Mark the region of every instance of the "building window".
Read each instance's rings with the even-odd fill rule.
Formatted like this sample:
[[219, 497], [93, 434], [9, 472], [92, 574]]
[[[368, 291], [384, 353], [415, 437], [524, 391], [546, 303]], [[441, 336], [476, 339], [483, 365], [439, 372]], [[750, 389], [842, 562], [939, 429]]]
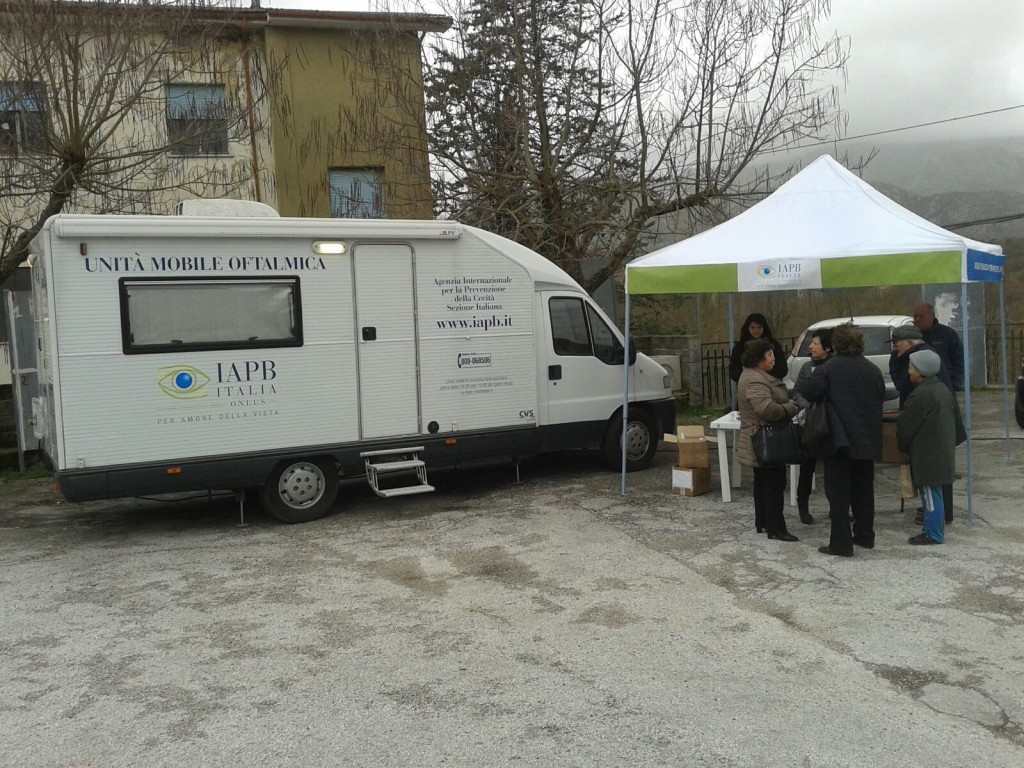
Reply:
[[375, 169], [331, 169], [329, 173], [331, 216], [337, 218], [385, 218], [382, 173]]
[[228, 154], [228, 135], [224, 85], [172, 84], [166, 86], [167, 105], [166, 113], [168, 140], [171, 154], [183, 156], [192, 156]]
[[120, 290], [123, 350], [127, 354], [301, 346], [303, 342], [299, 282], [297, 277], [276, 278], [121, 278]]
[[15, 153], [42, 147], [46, 114], [45, 103], [41, 86], [37, 83], [18, 83], [7, 81], [0, 81], [0, 152]]

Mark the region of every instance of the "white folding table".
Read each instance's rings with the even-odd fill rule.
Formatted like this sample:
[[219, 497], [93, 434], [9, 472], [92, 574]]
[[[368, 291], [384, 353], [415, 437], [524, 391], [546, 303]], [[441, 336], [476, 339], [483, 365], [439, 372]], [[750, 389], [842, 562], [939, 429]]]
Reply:
[[[733, 411], [709, 423], [709, 429], [715, 430], [718, 446], [720, 481], [722, 492], [722, 501], [731, 503], [732, 497], [731, 489], [740, 486], [740, 468], [738, 460], [738, 447], [740, 424], [739, 411]], [[797, 506], [797, 501], [796, 497], [799, 465], [789, 465], [790, 506]], [[727, 444], [727, 436], [731, 432], [733, 436], [731, 464], [731, 472]]]

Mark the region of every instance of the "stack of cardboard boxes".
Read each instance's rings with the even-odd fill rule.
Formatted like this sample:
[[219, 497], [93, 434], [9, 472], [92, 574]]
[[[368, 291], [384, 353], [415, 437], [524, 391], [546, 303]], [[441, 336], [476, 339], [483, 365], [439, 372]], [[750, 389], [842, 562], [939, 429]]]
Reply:
[[715, 442], [715, 438], [705, 434], [703, 426], [679, 426], [676, 435], [666, 434], [663, 438], [669, 442], [676, 443], [678, 448], [678, 457], [677, 466], [672, 471], [672, 493], [688, 496], [696, 496], [708, 493], [711, 489], [711, 481], [709, 457], [709, 445]]

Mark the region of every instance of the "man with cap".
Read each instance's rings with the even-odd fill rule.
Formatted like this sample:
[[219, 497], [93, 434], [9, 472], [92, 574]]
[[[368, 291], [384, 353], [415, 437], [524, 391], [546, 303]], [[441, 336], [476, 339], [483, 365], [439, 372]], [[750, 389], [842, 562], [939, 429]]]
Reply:
[[935, 315], [932, 305], [923, 303], [914, 308], [914, 325], [921, 331], [923, 340], [939, 355], [946, 373], [956, 391], [964, 391], [964, 360], [962, 340], [952, 327], [939, 323]]
[[[914, 385], [909, 374], [910, 353], [927, 350], [938, 353], [923, 340], [923, 333], [914, 325], [905, 325], [894, 329], [891, 336], [892, 350], [889, 363], [890, 376], [900, 396], [900, 409], [904, 408], [914, 389]], [[955, 445], [960, 445], [968, 438], [958, 403], [954, 396], [955, 426]], [[952, 523], [954, 512], [952, 482], [943, 487], [945, 518], [946, 523]], [[951, 393], [955, 393], [955, 387], [946, 368], [943, 364], [935, 375], [938, 380], [948, 388]]]
[[912, 477], [919, 494], [924, 512], [922, 533], [909, 538], [911, 545], [931, 545], [943, 543], [945, 522], [943, 486], [953, 482], [955, 471], [955, 397], [936, 376], [943, 365], [939, 355], [931, 349], [919, 349], [909, 353], [909, 375], [915, 387], [896, 423], [898, 449], [909, 454]]
[[[921, 349], [935, 350], [923, 340], [923, 335], [919, 329], [912, 325], [904, 325], [893, 329], [891, 336], [892, 350], [889, 363], [890, 376], [900, 396], [900, 408], [903, 408], [914, 388], [908, 373], [909, 352]], [[948, 387], [952, 393], [956, 390], [944, 366], [937, 375], [940, 381]]]

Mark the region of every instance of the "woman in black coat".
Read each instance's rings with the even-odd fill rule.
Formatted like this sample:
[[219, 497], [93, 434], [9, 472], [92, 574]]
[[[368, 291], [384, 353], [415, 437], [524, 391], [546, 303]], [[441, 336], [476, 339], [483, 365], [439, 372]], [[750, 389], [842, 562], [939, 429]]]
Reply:
[[730, 356], [730, 377], [734, 382], [738, 382], [744, 368], [742, 358], [745, 343], [753, 339], [765, 339], [771, 343], [775, 359], [775, 365], [769, 372], [771, 376], [781, 379], [785, 377], [788, 372], [788, 365], [786, 361], [786, 356], [779, 342], [773, 337], [767, 321], [764, 315], [759, 313], [751, 313], [746, 319], [741, 329], [740, 338], [733, 347]]
[[[810, 348], [810, 361], [801, 368], [797, 377], [793, 399], [801, 409], [806, 409], [811, 405], [800, 393], [801, 385], [815, 369], [825, 364], [832, 354], [832, 328], [821, 328], [813, 330]], [[815, 521], [809, 511], [809, 499], [816, 469], [817, 458], [811, 456], [801, 463], [797, 488], [797, 498], [800, 520], [805, 524], [811, 524]]]
[[[818, 548], [821, 553], [849, 557], [853, 555], [853, 544], [869, 549], [874, 547], [874, 462], [881, 458], [882, 428], [882, 407], [885, 395], [885, 385], [881, 371], [863, 355], [864, 343], [862, 334], [847, 322], [834, 329], [832, 338], [833, 356], [800, 383], [799, 392], [809, 402], [827, 402], [831, 435], [814, 454], [823, 459], [826, 495], [830, 505], [831, 533], [829, 545]], [[853, 518], [852, 536], [850, 520], [851, 511]]]

